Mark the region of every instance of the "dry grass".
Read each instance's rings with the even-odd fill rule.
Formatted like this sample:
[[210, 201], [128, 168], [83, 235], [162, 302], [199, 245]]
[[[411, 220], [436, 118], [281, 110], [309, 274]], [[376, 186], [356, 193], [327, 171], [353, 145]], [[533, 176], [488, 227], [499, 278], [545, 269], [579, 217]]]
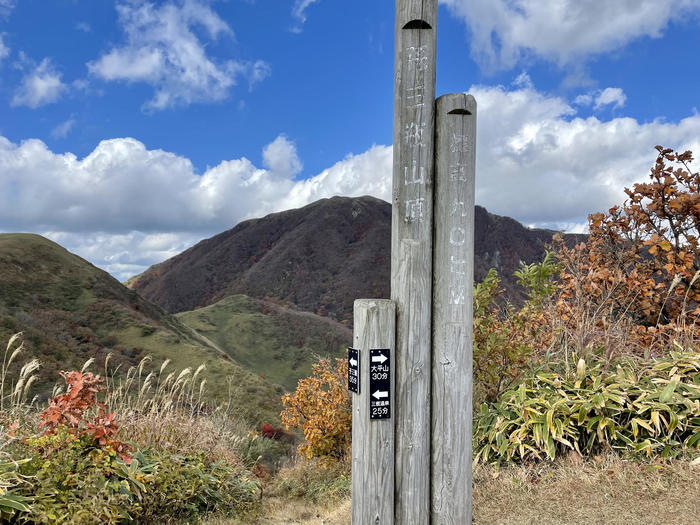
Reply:
[[[690, 460], [677, 460], [670, 463], [645, 463], [626, 461], [612, 455], [585, 461], [576, 456], [551, 463], [495, 469], [489, 466], [478, 466], [474, 472], [474, 523], [478, 525], [628, 525], [633, 524], [656, 525], [698, 525], [700, 513], [700, 462], [692, 465]], [[204, 525], [263, 525], [301, 524], [308, 525], [350, 525], [350, 500], [346, 498], [333, 503], [315, 505], [307, 500], [275, 497], [265, 497], [261, 509], [253, 516], [237, 519], [212, 518]]]
[[244, 517], [239, 519], [221, 518], [217, 517], [204, 521], [202, 525], [286, 525], [293, 524], [316, 525], [350, 525], [350, 498], [328, 505], [314, 505], [302, 499], [293, 500], [275, 497], [265, 499], [263, 507], [253, 516]]
[[602, 524], [697, 525], [700, 515], [700, 466], [692, 466], [689, 460], [660, 464], [623, 461], [617, 456], [599, 457], [583, 462], [575, 455], [570, 459], [532, 466], [512, 467], [496, 471], [490, 467], [477, 467], [474, 473], [474, 514], [476, 524], [516, 524], [559, 525]]

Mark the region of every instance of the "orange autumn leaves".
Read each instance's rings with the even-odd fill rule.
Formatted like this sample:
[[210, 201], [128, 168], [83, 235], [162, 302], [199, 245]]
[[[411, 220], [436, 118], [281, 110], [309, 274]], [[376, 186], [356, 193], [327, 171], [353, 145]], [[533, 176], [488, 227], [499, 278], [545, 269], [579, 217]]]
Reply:
[[301, 426], [306, 441], [299, 449], [299, 453], [308, 458], [319, 457], [331, 460], [343, 458], [349, 450], [350, 442], [351, 417], [350, 398], [346, 383], [347, 373], [347, 360], [337, 358], [333, 364], [330, 359], [322, 359], [314, 366], [311, 377], [300, 380], [294, 394], [285, 394], [281, 399], [287, 407], [281, 414], [283, 424], [288, 428]]

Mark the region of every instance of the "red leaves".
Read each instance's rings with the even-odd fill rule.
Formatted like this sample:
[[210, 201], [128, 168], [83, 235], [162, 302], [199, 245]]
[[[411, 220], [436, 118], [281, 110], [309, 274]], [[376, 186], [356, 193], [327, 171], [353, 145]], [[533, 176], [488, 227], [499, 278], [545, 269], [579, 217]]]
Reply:
[[[91, 373], [85, 373], [78, 371], [59, 373], [65, 379], [68, 386], [67, 393], [54, 397], [49, 403], [49, 407], [40, 414], [39, 428], [45, 428], [44, 435], [56, 433], [59, 427], [66, 427], [72, 436], [91, 436], [101, 447], [109, 447], [116, 451], [123, 460], [130, 464], [129, 445], [115, 439], [119, 427], [114, 413], [108, 413], [106, 405], [97, 401], [96, 395], [105, 389], [104, 379]], [[84, 421], [85, 413], [94, 408], [99, 408], [99, 414], [90, 424]]]

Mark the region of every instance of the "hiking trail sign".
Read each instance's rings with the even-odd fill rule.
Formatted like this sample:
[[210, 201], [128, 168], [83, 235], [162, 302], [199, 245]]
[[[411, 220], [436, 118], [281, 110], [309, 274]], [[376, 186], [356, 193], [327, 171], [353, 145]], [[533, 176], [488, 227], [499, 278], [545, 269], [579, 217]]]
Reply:
[[356, 394], [360, 394], [361, 383], [360, 368], [360, 356], [361, 352], [359, 350], [352, 348], [348, 348], [348, 376], [347, 380], [348, 384], [348, 390]]

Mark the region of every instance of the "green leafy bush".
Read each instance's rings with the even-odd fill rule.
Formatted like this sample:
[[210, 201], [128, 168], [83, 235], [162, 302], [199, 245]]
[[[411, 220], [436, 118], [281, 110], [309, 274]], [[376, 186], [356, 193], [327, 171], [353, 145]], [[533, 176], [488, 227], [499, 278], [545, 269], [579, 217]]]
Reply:
[[22, 513], [30, 512], [31, 498], [20, 494], [19, 487], [27, 481], [18, 471], [21, 465], [30, 461], [30, 458], [17, 461], [11, 460], [0, 461], [0, 522], [9, 521], [15, 514]]
[[555, 280], [561, 269], [552, 252], [548, 252], [541, 262], [528, 265], [523, 264], [514, 274], [527, 293], [529, 298], [521, 309], [501, 300], [502, 291], [497, 271], [492, 268], [483, 280], [474, 286], [473, 335], [474, 396], [477, 403], [484, 401], [495, 401], [499, 395], [514, 384], [532, 368], [533, 362], [541, 357], [542, 349], [551, 346], [552, 331], [547, 320], [552, 315], [546, 315], [551, 307], [551, 298], [556, 289]]
[[142, 499], [142, 511], [139, 519], [145, 523], [181, 523], [185, 521], [197, 521], [202, 514], [216, 510], [233, 514], [247, 509], [260, 497], [261, 485], [222, 461], [207, 463], [203, 454], [169, 455], [159, 458], [159, 463]]
[[605, 447], [649, 456], [674, 457], [689, 449], [700, 449], [700, 353], [677, 351], [657, 360], [638, 363], [629, 360], [618, 365], [615, 370], [605, 371], [600, 364], [590, 367], [581, 359], [576, 370], [563, 373], [540, 373], [502, 394], [496, 404], [482, 406], [474, 421], [474, 441], [475, 461], [495, 463], [546, 458], [553, 459], [557, 454], [569, 449], [586, 456]]
[[141, 480], [128, 475], [129, 469], [113, 449], [94, 447], [94, 441], [88, 436], [75, 437], [64, 426], [55, 433], [27, 439], [26, 444], [33, 459], [21, 468], [22, 475], [31, 476], [31, 485], [26, 489], [32, 498], [31, 515], [21, 515], [25, 522], [43, 524], [77, 523], [82, 524], [102, 523], [113, 524], [129, 520], [139, 513], [139, 501], [144, 489], [145, 475]]
[[115, 524], [136, 521], [140, 523], [179, 523], [197, 521], [203, 514], [214, 510], [231, 514], [248, 509], [259, 496], [260, 486], [249, 474], [222, 461], [209, 463], [202, 454], [177, 455], [162, 451], [156, 454], [148, 450], [136, 451], [128, 465], [114, 450], [96, 447], [89, 436], [74, 437], [64, 428], [55, 433], [25, 440], [25, 445], [34, 458], [21, 467], [20, 473], [31, 478], [31, 484], [25, 484], [19, 494], [24, 495], [32, 514], [21, 514], [22, 522], [44, 524]]

